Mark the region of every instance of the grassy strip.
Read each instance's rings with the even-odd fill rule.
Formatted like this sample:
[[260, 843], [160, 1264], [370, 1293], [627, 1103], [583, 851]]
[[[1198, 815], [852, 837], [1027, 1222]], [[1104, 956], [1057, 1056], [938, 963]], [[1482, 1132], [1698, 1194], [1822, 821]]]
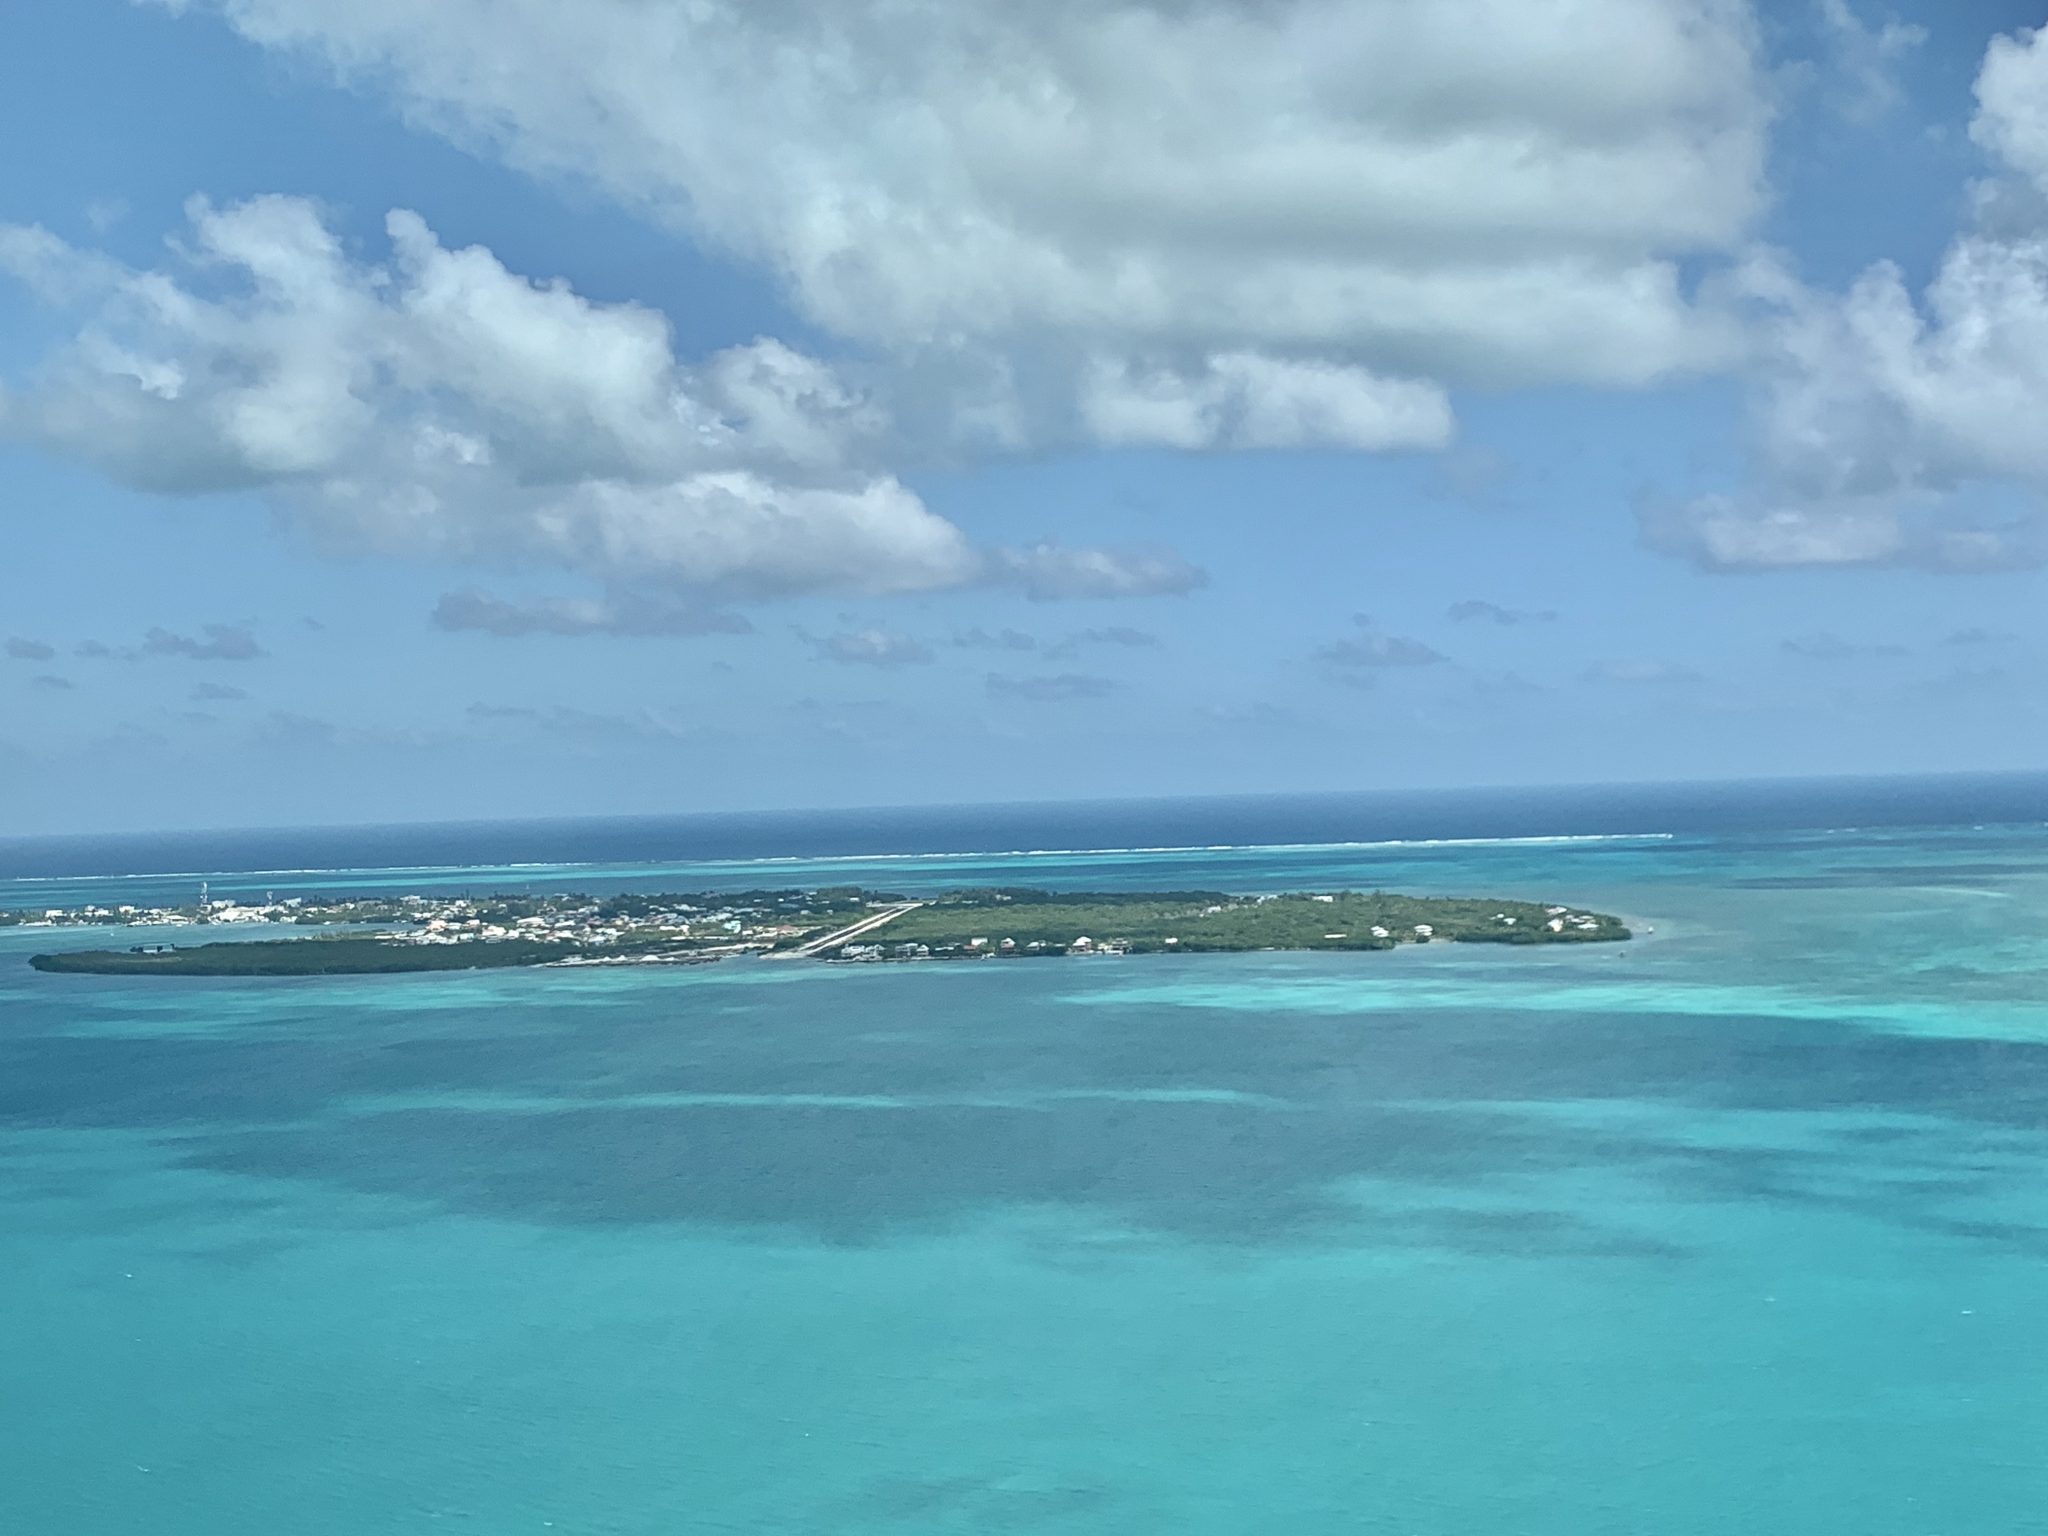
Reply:
[[1262, 899], [1211, 892], [1070, 894], [993, 890], [958, 893], [901, 917], [873, 936], [884, 945], [924, 944], [935, 950], [964, 946], [983, 938], [992, 948], [1008, 938], [1018, 948], [1069, 949], [1079, 938], [1128, 946], [1133, 952], [1173, 948], [1188, 951], [1383, 949], [1425, 938], [1520, 945], [1617, 941], [1632, 936], [1620, 919], [1574, 907], [1557, 914], [1538, 903], [1484, 899], [1410, 897], [1387, 893], [1336, 892], [1328, 900], [1304, 894]]

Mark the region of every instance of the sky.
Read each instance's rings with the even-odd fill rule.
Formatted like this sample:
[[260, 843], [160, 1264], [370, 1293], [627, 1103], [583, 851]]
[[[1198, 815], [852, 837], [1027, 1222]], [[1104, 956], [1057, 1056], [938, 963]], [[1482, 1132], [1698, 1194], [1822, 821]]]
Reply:
[[2048, 39], [2041, 7], [1981, 0], [980, 0], [69, 0], [0, 19], [0, 834], [1347, 789], [2047, 767]]

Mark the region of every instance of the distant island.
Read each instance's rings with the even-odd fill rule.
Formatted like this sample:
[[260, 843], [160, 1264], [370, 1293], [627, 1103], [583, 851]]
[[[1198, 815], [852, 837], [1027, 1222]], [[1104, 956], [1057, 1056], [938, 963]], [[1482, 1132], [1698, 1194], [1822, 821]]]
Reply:
[[668, 895], [344, 898], [247, 904], [204, 900], [188, 908], [88, 908], [0, 914], [3, 926], [170, 928], [242, 928], [283, 925], [341, 930], [297, 937], [148, 942], [113, 948], [35, 954], [29, 963], [39, 971], [72, 974], [231, 977], [361, 975], [519, 967], [698, 964], [739, 956], [858, 963], [1265, 951], [1380, 951], [1414, 943], [1570, 944], [1627, 940], [1631, 932], [1619, 918], [1568, 905], [1350, 891], [1253, 895], [1200, 891], [1066, 893], [1025, 888], [970, 888], [921, 899], [851, 887]]

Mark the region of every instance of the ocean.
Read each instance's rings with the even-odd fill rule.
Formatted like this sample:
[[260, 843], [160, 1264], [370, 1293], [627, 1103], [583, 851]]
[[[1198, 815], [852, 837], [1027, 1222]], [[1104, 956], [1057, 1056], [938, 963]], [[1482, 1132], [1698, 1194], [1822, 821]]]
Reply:
[[0, 930], [0, 1530], [88, 1536], [338, 1536], [369, 1531], [624, 1533], [1303, 1533], [1902, 1536], [2048, 1532], [2048, 778], [2004, 778], [911, 811], [0, 843], [0, 907], [191, 898], [202, 878], [216, 891], [674, 889], [857, 882], [911, 892], [982, 883], [1271, 890], [1349, 886], [1561, 900], [1629, 915], [1643, 936], [1627, 946], [1161, 957], [837, 969], [759, 965], [272, 981], [41, 976], [24, 959], [89, 932]]

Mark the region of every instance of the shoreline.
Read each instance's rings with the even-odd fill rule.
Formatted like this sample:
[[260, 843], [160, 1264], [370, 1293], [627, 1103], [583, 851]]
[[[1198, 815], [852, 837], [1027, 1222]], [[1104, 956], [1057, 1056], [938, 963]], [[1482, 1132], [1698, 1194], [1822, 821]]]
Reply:
[[194, 909], [48, 909], [24, 927], [74, 930], [144, 942], [60, 949], [28, 957], [37, 972], [134, 976], [297, 976], [520, 968], [700, 964], [735, 955], [830, 964], [1068, 957], [1149, 953], [1374, 952], [1454, 941], [1517, 948], [1631, 941], [1634, 933], [1622, 920], [1583, 906], [1521, 900], [1352, 891], [1247, 894], [1207, 890], [1065, 892], [1029, 887], [975, 887], [917, 899], [855, 887], [671, 895], [431, 898], [415, 895], [309, 904], [302, 897], [253, 907], [222, 899]]

